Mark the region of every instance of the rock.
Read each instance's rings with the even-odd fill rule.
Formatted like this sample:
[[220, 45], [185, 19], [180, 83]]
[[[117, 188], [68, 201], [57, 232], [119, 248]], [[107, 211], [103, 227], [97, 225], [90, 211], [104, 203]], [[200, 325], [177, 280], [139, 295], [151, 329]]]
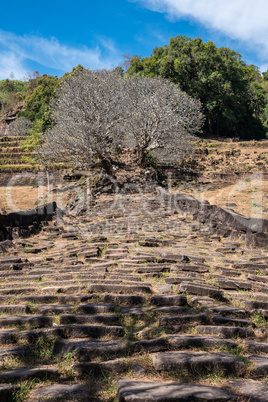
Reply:
[[143, 304], [145, 301], [145, 297], [141, 295], [131, 294], [105, 294], [104, 297], [104, 302], [109, 303], [115, 303], [120, 305], [124, 304], [129, 305], [136, 305]]
[[187, 300], [186, 296], [180, 295], [157, 295], [151, 297], [151, 303], [158, 306], [184, 306], [186, 303], [187, 305]]
[[182, 293], [186, 292], [187, 293], [203, 296], [207, 296], [218, 299], [222, 299], [223, 297], [223, 292], [220, 290], [214, 287], [210, 287], [201, 285], [194, 284], [186, 282], [182, 282], [178, 287], [178, 291]]
[[247, 348], [249, 352], [254, 353], [264, 353], [268, 354], [268, 343], [264, 342], [245, 341], [244, 341], [244, 343]]
[[10, 379], [8, 380], [15, 379], [22, 380], [32, 378], [53, 378], [58, 375], [58, 371], [55, 367], [49, 366], [39, 366], [41, 367], [25, 368], [21, 368], [8, 371], [4, 372], [1, 372], [0, 377], [0, 379]]
[[236, 401], [238, 396], [222, 388], [213, 387], [189, 383], [190, 384], [176, 383], [169, 383], [137, 381], [128, 379], [121, 379], [118, 383], [118, 390], [119, 402], [159, 402], [170, 401], [201, 402], [219, 402]]
[[83, 394], [85, 392], [83, 386], [78, 384], [57, 384], [53, 385], [50, 385], [39, 388], [31, 393], [31, 397], [46, 398], [58, 398], [66, 396], [71, 396], [79, 394]]
[[245, 397], [251, 402], [267, 402], [268, 398], [268, 386], [267, 382], [258, 382], [251, 380], [230, 380], [229, 382], [228, 380], [228, 385], [234, 390], [240, 393]]
[[28, 352], [29, 354], [30, 348], [27, 346], [18, 346], [18, 347], [0, 348], [0, 356], [1, 358], [7, 356], [25, 356]]
[[148, 352], [156, 352], [166, 350], [168, 349], [168, 339], [166, 338], [158, 338], [154, 339], [146, 340], [135, 342], [131, 345], [135, 353], [143, 351]]
[[127, 347], [125, 343], [121, 342], [112, 342], [96, 340], [87, 340], [83, 341], [75, 340], [59, 340], [55, 342], [53, 350], [53, 355], [57, 355], [64, 356], [75, 351], [80, 361], [86, 361], [96, 357], [104, 356], [107, 357], [123, 356], [127, 351]]
[[199, 333], [212, 335], [220, 336], [228, 338], [238, 337], [243, 338], [254, 337], [255, 335], [254, 331], [250, 328], [237, 327], [227, 326], [197, 326], [197, 329]]
[[134, 364], [133, 367], [133, 371], [135, 375], [144, 375], [146, 371], [144, 367], [138, 364]]
[[245, 370], [245, 364], [241, 361], [237, 359], [232, 355], [225, 353], [203, 353], [174, 352], [165, 352], [152, 355], [153, 366], [158, 371], [186, 370], [200, 374], [200, 373], [209, 371], [215, 373], [222, 372], [226, 375], [235, 374], [239, 376], [244, 374]]
[[62, 325], [75, 324], [106, 324], [106, 325], [119, 323], [119, 319], [117, 315], [106, 314], [104, 315], [99, 315], [91, 314], [93, 315], [81, 314], [69, 314], [67, 315], [61, 315], [60, 320], [60, 324]]
[[90, 292], [103, 293], [109, 292], [122, 293], [134, 292], [133, 293], [137, 292], [146, 293], [152, 293], [152, 290], [147, 286], [138, 286], [124, 285], [104, 284], [90, 284], [88, 288], [89, 293]]
[[114, 306], [113, 304], [99, 303], [86, 303], [88, 304], [79, 305], [77, 308], [77, 312], [82, 312], [88, 314], [108, 313], [114, 312]]
[[232, 340], [227, 339], [223, 338], [213, 337], [205, 337], [189, 335], [169, 335], [167, 336], [169, 347], [173, 350], [188, 348], [216, 348], [225, 347], [229, 349], [235, 347], [237, 347], [237, 343]]
[[15, 396], [16, 392], [20, 390], [20, 386], [14, 385], [4, 384], [0, 384], [0, 398], [1, 402], [9, 402], [11, 401], [13, 396]]
[[253, 363], [253, 375], [257, 377], [267, 377], [268, 371], [268, 357], [264, 356], [260, 356], [252, 355], [254, 356], [249, 356], [248, 358], [251, 363]]
[[119, 326], [94, 325], [70, 325], [72, 326], [68, 327], [67, 331], [70, 337], [75, 338], [98, 338], [106, 336], [111, 336], [120, 337], [124, 336], [124, 332], [123, 327]]
[[73, 369], [76, 373], [81, 374], [92, 374], [90, 373], [98, 374], [102, 372], [115, 372], [119, 373], [123, 372], [125, 368], [125, 364], [123, 360], [117, 359], [116, 360], [112, 360], [101, 362], [91, 362], [79, 363], [72, 366]]
[[242, 327], [245, 326], [251, 326], [255, 328], [256, 326], [254, 322], [249, 320], [233, 318], [229, 317], [217, 316], [212, 316], [212, 321], [217, 324], [231, 324]]

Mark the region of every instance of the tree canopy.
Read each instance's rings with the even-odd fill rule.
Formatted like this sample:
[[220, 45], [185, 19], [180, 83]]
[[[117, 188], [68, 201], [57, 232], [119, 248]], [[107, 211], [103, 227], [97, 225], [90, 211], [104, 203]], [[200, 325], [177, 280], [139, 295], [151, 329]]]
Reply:
[[191, 96], [200, 100], [203, 106], [206, 117], [205, 129], [208, 133], [220, 136], [237, 136], [243, 138], [260, 138], [265, 135], [265, 131], [261, 123], [260, 116], [265, 107], [267, 100], [260, 84], [256, 79], [261, 80], [261, 76], [256, 66], [248, 66], [243, 62], [239, 53], [224, 47], [217, 48], [213, 42], [204, 43], [200, 38], [192, 39], [181, 35], [170, 39], [170, 43], [164, 47], [155, 48], [151, 56], [146, 58], [135, 56], [131, 59], [127, 74], [152, 77], [161, 76], [170, 80]]
[[203, 121], [200, 102], [191, 98], [169, 81], [162, 78], [126, 77], [116, 71], [101, 71], [80, 70], [63, 81], [51, 106], [53, 118], [55, 123], [52, 129], [47, 131], [44, 136], [44, 143], [41, 149], [41, 156], [50, 163], [54, 161], [61, 161], [71, 163], [78, 167], [88, 168], [98, 161], [108, 174], [113, 174], [112, 161], [119, 147], [129, 147], [136, 151], [138, 162], [142, 165], [148, 153], [152, 152], [155, 157], [160, 159], [167, 155], [170, 159], [177, 160], [181, 158], [189, 148], [188, 133], [201, 128]]

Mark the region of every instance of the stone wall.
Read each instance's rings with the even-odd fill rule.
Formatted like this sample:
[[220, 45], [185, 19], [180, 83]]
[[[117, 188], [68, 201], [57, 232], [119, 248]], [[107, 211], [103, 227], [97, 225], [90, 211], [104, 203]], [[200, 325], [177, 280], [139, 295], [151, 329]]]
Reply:
[[34, 209], [26, 211], [20, 211], [11, 213], [4, 215], [0, 214], [0, 241], [9, 240], [20, 237], [27, 237], [39, 231], [42, 225], [42, 222], [48, 221], [52, 219], [58, 206], [53, 202]]
[[164, 203], [172, 209], [182, 213], [192, 215], [194, 219], [202, 223], [210, 225], [212, 231], [221, 235], [229, 235], [235, 238], [243, 236], [245, 239], [247, 246], [260, 247], [268, 247], [268, 219], [254, 218], [248, 218], [235, 212], [231, 209], [220, 207], [216, 205], [212, 205], [207, 201], [200, 201], [190, 195], [178, 194], [171, 194], [162, 190], [163, 192], [162, 196]]

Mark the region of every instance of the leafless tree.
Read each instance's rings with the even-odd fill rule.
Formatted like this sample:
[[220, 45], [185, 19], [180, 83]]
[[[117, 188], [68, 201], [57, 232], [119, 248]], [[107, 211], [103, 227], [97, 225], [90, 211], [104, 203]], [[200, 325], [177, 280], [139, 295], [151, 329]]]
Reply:
[[24, 136], [28, 134], [29, 134], [32, 123], [32, 122], [24, 117], [19, 117], [10, 124], [9, 129], [9, 133], [10, 135], [19, 136]]
[[127, 119], [128, 107], [126, 85], [126, 80], [119, 74], [113, 71], [102, 70], [98, 71], [82, 70], [84, 71], [78, 71], [75, 75], [64, 80], [59, 90], [57, 97], [52, 104], [53, 116], [55, 120], [55, 124], [54, 128], [46, 133], [44, 137], [45, 142], [41, 150], [41, 154], [48, 162], [59, 161], [70, 163], [78, 167], [87, 168], [99, 161], [106, 173], [113, 174], [111, 160], [123, 136], [123, 120]]
[[129, 138], [133, 135], [135, 143], [134, 147], [138, 158], [138, 162], [142, 165], [145, 165], [148, 153], [150, 153], [158, 160], [168, 159], [173, 162], [181, 160], [190, 147], [189, 134], [200, 130], [203, 124], [204, 120], [201, 103], [182, 92], [179, 88], [169, 81], [162, 78], [133, 77], [128, 77], [128, 91], [132, 109], [131, 116], [128, 121]]
[[144, 164], [149, 152], [157, 159], [169, 158], [177, 161], [189, 148], [188, 134], [200, 129], [203, 121], [200, 102], [191, 98], [170, 82], [161, 78], [125, 77], [115, 71], [95, 71], [83, 70], [66, 79], [62, 83], [57, 96], [51, 106], [55, 123], [54, 128], [44, 134], [44, 143], [41, 149], [41, 155], [48, 162], [66, 162], [82, 168], [87, 168], [99, 162], [107, 174], [113, 174], [112, 161], [119, 146], [135, 149], [140, 164]]

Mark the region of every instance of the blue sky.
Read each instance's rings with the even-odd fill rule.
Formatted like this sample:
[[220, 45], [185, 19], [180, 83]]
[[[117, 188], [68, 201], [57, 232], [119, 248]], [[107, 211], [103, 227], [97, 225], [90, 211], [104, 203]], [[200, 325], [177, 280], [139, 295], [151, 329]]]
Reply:
[[141, 55], [145, 57], [150, 55], [154, 47], [166, 45], [170, 38], [180, 34], [194, 38], [201, 37], [205, 42], [211, 40], [218, 46], [226, 46], [241, 53], [246, 63], [257, 65], [263, 71], [268, 70], [268, 0], [102, 0], [98, 1], [82, 0], [47, 0], [43, 2], [14, 0], [10, 3], [6, 1], [1, 4], [0, 21], [0, 79], [8, 78], [12, 72], [16, 78], [23, 79], [26, 73], [37, 70], [42, 74], [50, 74], [60, 76], [79, 64], [92, 69], [117, 67], [123, 60], [123, 54]]

